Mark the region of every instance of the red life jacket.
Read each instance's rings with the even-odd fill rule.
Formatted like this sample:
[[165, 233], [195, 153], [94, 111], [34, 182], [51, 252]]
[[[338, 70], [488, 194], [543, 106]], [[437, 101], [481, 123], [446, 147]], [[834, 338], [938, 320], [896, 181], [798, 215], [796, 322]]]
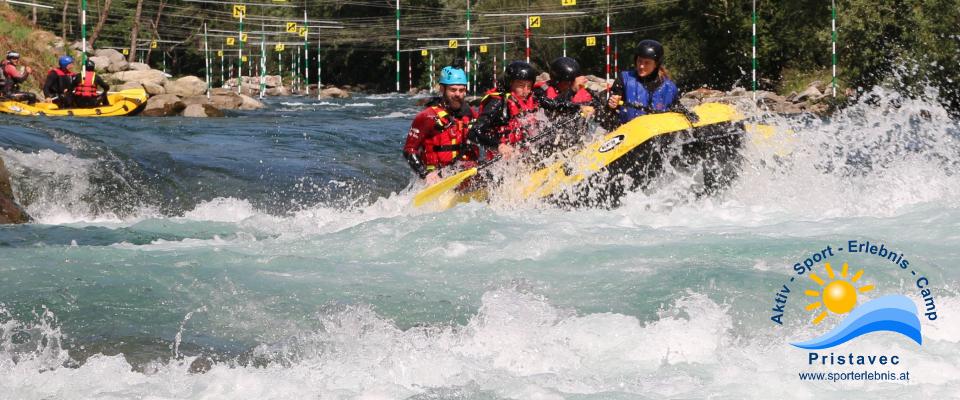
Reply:
[[507, 107], [504, 107], [504, 119], [508, 121], [507, 124], [498, 128], [501, 143], [510, 144], [514, 144], [519, 142], [529, 135], [530, 131], [536, 127], [538, 122], [535, 113], [539, 110], [539, 106], [532, 94], [525, 99], [520, 99], [509, 93], [504, 94], [491, 89], [481, 101], [481, 113], [489, 98], [503, 99]]
[[[574, 95], [571, 100], [572, 103], [577, 104], [584, 104], [588, 103], [592, 101], [592, 97], [590, 93], [584, 89], [579, 89]], [[546, 85], [545, 93], [548, 99], [553, 99], [558, 98], [559, 94], [555, 87], [551, 85]]]
[[79, 97], [97, 97], [97, 87], [95, 83], [95, 79], [96, 73], [92, 71], [87, 71], [87, 73], [82, 81], [75, 87], [74, 94]]
[[77, 74], [71, 71], [63, 71], [62, 69], [58, 68], [54, 68], [49, 71], [48, 74], [49, 76], [49, 72], [53, 72], [60, 77], [72, 77], [76, 75]]
[[471, 161], [477, 159], [479, 155], [479, 150], [476, 145], [467, 144], [467, 135], [472, 118], [472, 112], [459, 118], [454, 118], [442, 107], [435, 105], [430, 107], [434, 114], [436, 123], [431, 135], [425, 138], [423, 143], [424, 149], [424, 165], [441, 168], [451, 164], [457, 160]]

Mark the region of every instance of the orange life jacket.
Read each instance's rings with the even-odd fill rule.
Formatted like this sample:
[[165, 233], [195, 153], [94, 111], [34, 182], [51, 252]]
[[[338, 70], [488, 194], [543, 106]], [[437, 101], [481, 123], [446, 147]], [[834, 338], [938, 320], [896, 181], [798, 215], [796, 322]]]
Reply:
[[520, 99], [509, 93], [504, 93], [498, 92], [494, 89], [490, 89], [481, 101], [481, 113], [489, 98], [502, 99], [505, 104], [503, 119], [507, 121], [507, 124], [498, 128], [501, 143], [514, 144], [519, 142], [529, 135], [530, 131], [536, 128], [538, 122], [535, 113], [539, 110], [539, 106], [532, 94], [525, 99]]
[[433, 130], [434, 134], [424, 139], [424, 165], [442, 167], [452, 164], [456, 160], [477, 160], [480, 151], [476, 146], [467, 143], [467, 133], [473, 116], [468, 114], [458, 118], [454, 118], [442, 107], [435, 105], [430, 107], [435, 115], [436, 124]]
[[97, 97], [97, 87], [95, 81], [96, 72], [91, 71], [87, 71], [81, 82], [75, 87], [74, 94], [79, 97]]

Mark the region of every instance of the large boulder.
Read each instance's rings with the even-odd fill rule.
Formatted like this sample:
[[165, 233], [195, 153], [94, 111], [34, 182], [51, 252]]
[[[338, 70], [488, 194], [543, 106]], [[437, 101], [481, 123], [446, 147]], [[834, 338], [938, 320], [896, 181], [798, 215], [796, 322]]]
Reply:
[[276, 75], [269, 75], [265, 77], [264, 81], [267, 88], [271, 88], [280, 87], [282, 82], [282, 80], [280, 76]]
[[183, 116], [186, 117], [198, 118], [215, 117], [225, 117], [224, 113], [215, 107], [209, 104], [189, 104], [183, 111]]
[[25, 223], [31, 220], [29, 216], [15, 201], [10, 180], [10, 175], [1, 157], [0, 159], [0, 224], [12, 224]]
[[118, 51], [113, 49], [100, 49], [95, 51], [95, 56], [100, 57], [104, 57], [109, 59], [110, 63], [117, 63], [121, 61], [125, 61], [126, 57]]
[[146, 116], [170, 116], [177, 115], [185, 109], [186, 105], [182, 102], [178, 96], [171, 94], [165, 94], [154, 96], [149, 98], [145, 107], [141, 115]]
[[239, 108], [241, 110], [253, 110], [257, 109], [264, 108], [264, 104], [249, 96], [243, 95], [242, 94], [238, 96], [240, 96], [242, 100], [242, 103]]
[[[96, 56], [90, 57], [87, 59], [91, 61], [95, 64], [96, 71], [106, 71], [110, 65], [110, 59], [106, 57]], [[78, 70], [81, 68], [77, 67], [76, 69]]]
[[132, 89], [140, 89], [144, 87], [140, 83], [134, 82], [128, 82], [122, 84], [118, 86], [112, 87], [110, 88], [114, 91], [122, 91]]
[[324, 89], [320, 91], [320, 98], [350, 98], [350, 93], [345, 90], [335, 87], [330, 87]]
[[233, 110], [240, 109], [244, 102], [243, 98], [239, 95], [231, 92], [231, 93], [220, 94], [212, 95], [209, 100], [209, 104], [210, 104], [222, 110]]
[[150, 66], [144, 63], [136, 62], [134, 62], [129, 64], [129, 69], [133, 71], [147, 71], [152, 70]]
[[145, 82], [141, 84], [145, 90], [148, 94], [152, 96], [161, 95], [166, 93], [164, 86], [150, 82]]
[[823, 93], [819, 90], [814, 83], [805, 90], [797, 95], [796, 98], [797, 101], [816, 101], [824, 97]]
[[129, 70], [129, 63], [125, 60], [121, 60], [119, 61], [112, 61], [107, 69], [108, 72], [114, 73]]
[[199, 78], [194, 76], [187, 76], [174, 80], [169, 80], [163, 85], [167, 93], [185, 97], [193, 96], [197, 96], [205, 93], [207, 88], [206, 82]]
[[125, 71], [113, 74], [113, 78], [124, 83], [129, 82], [138, 82], [142, 84], [150, 83], [156, 85], [163, 85], [166, 80], [165, 74], [161, 71], [155, 70], [131, 70], [129, 71]]
[[265, 94], [269, 96], [289, 96], [292, 94], [291, 90], [287, 87], [283, 86], [279, 86], [265, 90]]

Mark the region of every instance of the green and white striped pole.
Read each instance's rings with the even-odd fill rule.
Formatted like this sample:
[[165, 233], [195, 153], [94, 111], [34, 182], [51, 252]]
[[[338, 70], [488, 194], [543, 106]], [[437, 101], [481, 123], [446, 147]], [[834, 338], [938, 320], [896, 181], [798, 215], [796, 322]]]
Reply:
[[320, 100], [320, 90], [323, 89], [323, 81], [320, 77], [320, 73], [324, 71], [320, 67], [320, 30], [321, 29], [317, 28], [317, 100]]
[[260, 69], [260, 82], [259, 98], [262, 99], [265, 94], [266, 58], [265, 45], [265, 27], [262, 27], [261, 32], [263, 32], [261, 35], [261, 46]]
[[239, 51], [238, 56], [238, 62], [237, 85], [237, 93], [241, 95], [242, 89], [242, 78], [243, 50], [244, 43], [242, 39], [243, 39], [243, 19], [245, 15], [245, 12], [240, 14], [239, 19], [239, 29], [237, 41]]
[[757, 43], [756, 28], [757, 23], [756, 4], [756, 0], [754, 0], [752, 8], [752, 84], [753, 100], [756, 101], [757, 81], [757, 52], [756, 47]]
[[85, 75], [86, 71], [87, 49], [87, 39], [86, 24], [87, 4], [87, 0], [82, 0], [81, 23], [82, 46], [81, 65], [81, 80]]
[[205, 67], [205, 75], [207, 87], [206, 92], [208, 100], [210, 97], [211, 84], [210, 61], [209, 50], [207, 32], [207, 24], [208, 23], [204, 22], [204, 45]]
[[831, 38], [832, 42], [832, 93], [833, 97], [836, 97], [837, 79], [837, 63], [836, 44], [837, 40], [836, 21], [836, 15], [837, 17], [835, 0], [832, 0], [832, 34]]
[[309, 47], [308, 43], [309, 31], [307, 15], [307, 11], [305, 7], [304, 12], [304, 33], [303, 37], [304, 41], [304, 85], [305, 95], [309, 96]]

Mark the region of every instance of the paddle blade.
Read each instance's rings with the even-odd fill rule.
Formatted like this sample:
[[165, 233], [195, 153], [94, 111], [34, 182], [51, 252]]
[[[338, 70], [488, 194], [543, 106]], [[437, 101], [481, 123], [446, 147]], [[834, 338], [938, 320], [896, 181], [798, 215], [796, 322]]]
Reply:
[[474, 167], [460, 172], [452, 176], [448, 177], [437, 183], [423, 190], [414, 196], [413, 203], [416, 208], [435, 200], [440, 196], [449, 191], [454, 189], [471, 177], [477, 174], [478, 168]]

